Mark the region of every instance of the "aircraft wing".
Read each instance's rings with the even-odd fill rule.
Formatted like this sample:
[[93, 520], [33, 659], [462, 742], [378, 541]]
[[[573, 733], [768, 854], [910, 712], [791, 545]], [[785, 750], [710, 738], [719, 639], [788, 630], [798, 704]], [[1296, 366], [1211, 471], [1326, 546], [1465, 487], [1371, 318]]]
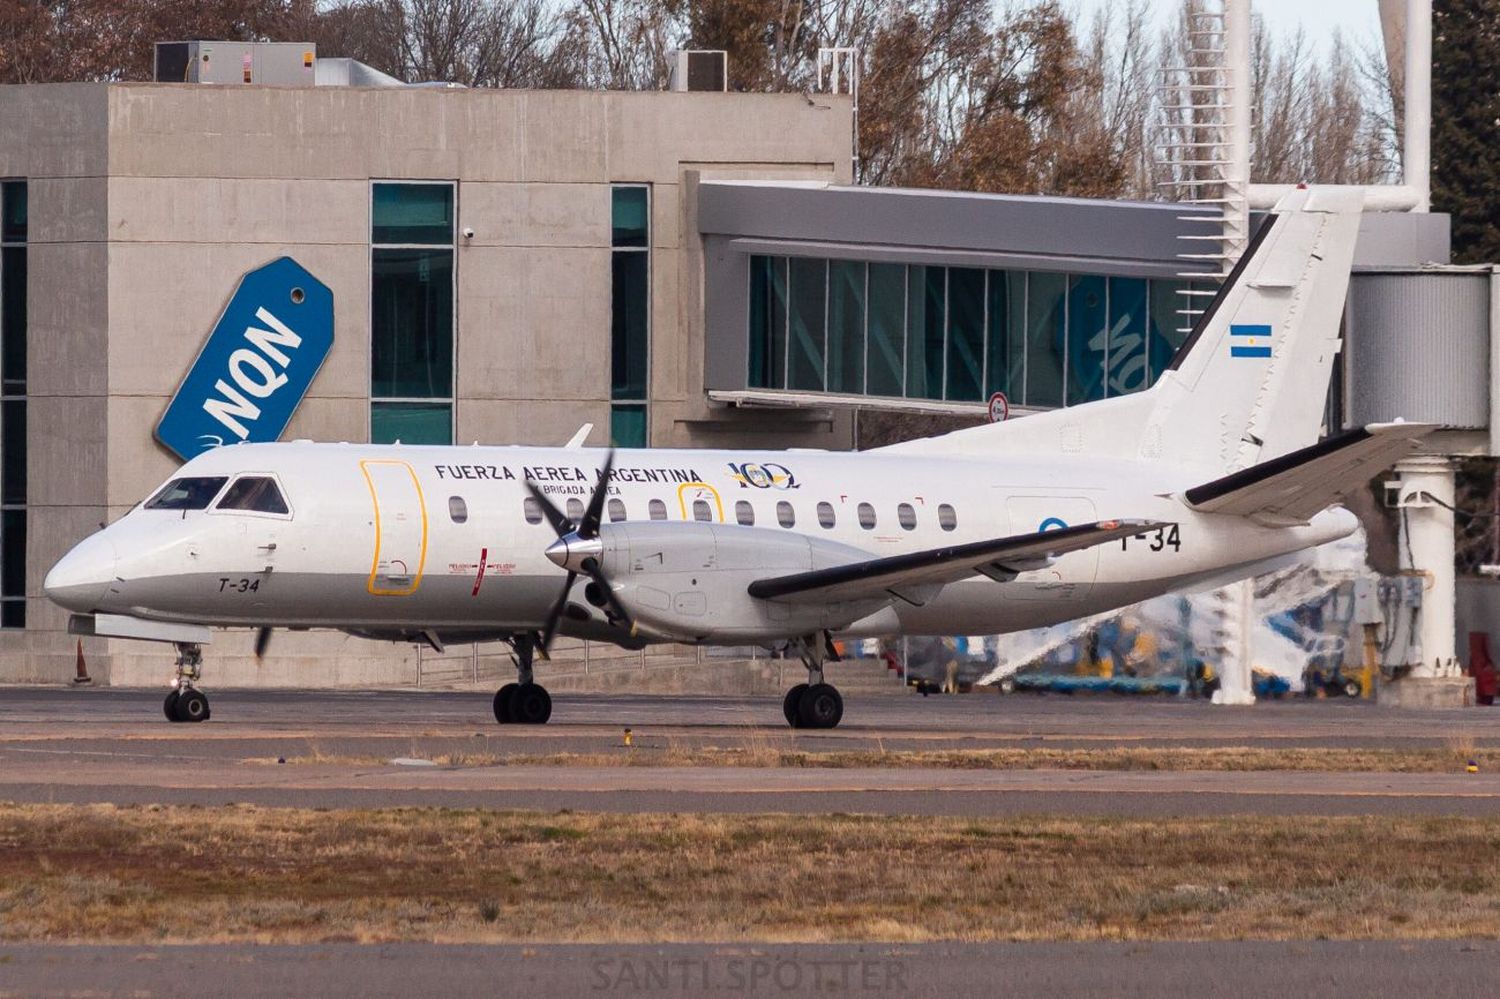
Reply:
[[1437, 428], [1432, 424], [1392, 423], [1355, 428], [1306, 447], [1187, 490], [1184, 499], [1199, 511], [1249, 517], [1265, 523], [1286, 524], [1304, 523], [1351, 492], [1363, 488], [1370, 479], [1416, 448], [1419, 439]]
[[1020, 572], [1040, 568], [1057, 556], [1156, 529], [1167, 525], [1146, 520], [1110, 520], [1036, 533], [963, 544], [885, 557], [753, 581], [747, 589], [752, 597], [779, 601], [809, 596], [829, 602], [895, 596], [914, 604], [926, 601], [916, 596], [926, 588], [937, 587], [978, 574], [1006, 582]]

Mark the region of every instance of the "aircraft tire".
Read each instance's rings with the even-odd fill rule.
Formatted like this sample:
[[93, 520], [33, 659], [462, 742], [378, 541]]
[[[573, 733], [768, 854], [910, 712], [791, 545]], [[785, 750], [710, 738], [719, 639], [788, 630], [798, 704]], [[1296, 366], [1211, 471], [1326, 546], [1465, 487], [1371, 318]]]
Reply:
[[167, 694], [163, 705], [165, 716], [168, 721], [175, 723], [180, 720], [177, 715], [176, 710], [180, 692], [174, 688]]
[[799, 698], [799, 727], [822, 729], [830, 729], [836, 727], [842, 718], [843, 710], [842, 698], [835, 687], [825, 683], [810, 686]]
[[200, 691], [190, 688], [179, 693], [175, 708], [177, 719], [182, 722], [200, 722], [207, 721], [210, 716], [210, 709], [207, 697]]
[[496, 693], [493, 700], [493, 711], [498, 724], [511, 724], [514, 720], [511, 714], [510, 703], [513, 695], [520, 685], [516, 683], [509, 683], [502, 686]]
[[1362, 692], [1362, 687], [1359, 681], [1354, 679], [1346, 679], [1342, 686], [1342, 692], [1346, 697], [1353, 698], [1357, 698], [1361, 696]]
[[544, 687], [535, 683], [519, 685], [511, 697], [509, 705], [512, 720], [520, 724], [536, 725], [544, 724], [549, 720], [552, 706], [550, 696]]
[[800, 703], [803, 693], [809, 689], [809, 685], [805, 683], [800, 683], [789, 689], [784, 697], [783, 710], [787, 723], [794, 728], [800, 727], [799, 715], [800, 711]]

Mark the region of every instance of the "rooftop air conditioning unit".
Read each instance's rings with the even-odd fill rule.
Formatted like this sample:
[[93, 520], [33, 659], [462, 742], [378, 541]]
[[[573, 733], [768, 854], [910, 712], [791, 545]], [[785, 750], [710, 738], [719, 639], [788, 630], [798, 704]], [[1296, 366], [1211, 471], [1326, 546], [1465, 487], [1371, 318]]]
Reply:
[[286, 86], [313, 86], [316, 78], [316, 46], [312, 43], [284, 43], [199, 40], [179, 42], [159, 42], [155, 44], [154, 81], [161, 82], [235, 84], [264, 84]]
[[673, 91], [710, 92], [727, 92], [727, 50], [676, 50], [670, 54], [671, 62], [670, 66], [669, 89]]

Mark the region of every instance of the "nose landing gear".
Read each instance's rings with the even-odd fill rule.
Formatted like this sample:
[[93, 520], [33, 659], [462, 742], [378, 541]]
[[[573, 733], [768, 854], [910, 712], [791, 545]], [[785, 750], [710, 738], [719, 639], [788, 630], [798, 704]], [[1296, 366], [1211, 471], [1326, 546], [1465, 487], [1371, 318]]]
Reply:
[[829, 729], [838, 726], [843, 714], [843, 700], [837, 689], [824, 681], [823, 666], [826, 658], [838, 659], [827, 632], [797, 640], [795, 647], [809, 673], [809, 682], [796, 685], [787, 692], [783, 702], [783, 714], [792, 728]]
[[163, 705], [166, 718], [172, 722], [202, 722], [210, 719], [210, 709], [208, 699], [195, 685], [201, 677], [201, 647], [194, 643], [177, 643], [178, 656], [173, 688], [167, 695]]
[[533, 634], [516, 635], [511, 642], [514, 653], [513, 658], [518, 672], [518, 682], [504, 685], [496, 693], [493, 703], [494, 716], [499, 724], [544, 724], [549, 720], [552, 706], [550, 696], [544, 687], [534, 681], [532, 665], [538, 642]]

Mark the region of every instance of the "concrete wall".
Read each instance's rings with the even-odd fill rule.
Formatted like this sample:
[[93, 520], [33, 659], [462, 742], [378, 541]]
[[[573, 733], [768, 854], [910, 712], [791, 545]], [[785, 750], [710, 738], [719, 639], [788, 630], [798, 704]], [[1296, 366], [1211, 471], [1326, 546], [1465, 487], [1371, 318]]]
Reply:
[[[30, 179], [30, 492], [28, 632], [0, 634], [0, 680], [59, 681], [73, 674], [74, 648], [63, 614], [40, 595], [45, 569], [101, 520], [120, 516], [175, 470], [177, 459], [154, 441], [151, 432], [243, 272], [290, 254], [331, 287], [336, 300], [335, 346], [284, 436], [361, 441], [368, 437], [369, 345], [369, 185], [372, 179], [457, 180], [459, 225], [476, 231], [458, 246], [456, 441], [562, 443], [586, 420], [597, 425], [591, 443], [607, 441], [610, 398], [610, 184], [630, 181], [652, 186], [652, 443], [673, 446], [765, 443], [752, 421], [709, 408], [703, 394], [703, 314], [694, 186], [702, 176], [790, 178], [849, 183], [851, 107], [843, 97], [810, 104], [799, 95], [772, 95], [258, 87], [127, 84], [0, 87], [0, 175]], [[405, 683], [415, 676], [412, 650], [329, 635], [279, 635], [266, 665], [255, 667], [247, 635], [225, 635], [206, 654], [206, 683]], [[96, 680], [154, 684], [169, 675], [172, 653], [165, 646], [91, 639], [84, 648]], [[849, 436], [828, 420], [809, 423], [796, 444], [839, 447]]]

